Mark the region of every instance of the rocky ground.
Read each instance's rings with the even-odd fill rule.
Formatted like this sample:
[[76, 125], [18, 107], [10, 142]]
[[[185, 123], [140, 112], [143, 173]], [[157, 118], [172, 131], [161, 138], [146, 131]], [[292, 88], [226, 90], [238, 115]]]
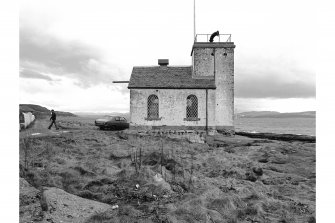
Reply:
[[93, 124], [93, 120], [77, 117], [59, 119], [61, 130], [47, 130], [47, 120], [38, 120], [33, 127], [20, 133], [20, 222], [315, 222], [315, 143], [306, 141], [285, 141], [237, 136], [233, 137], [211, 136], [205, 139], [206, 143], [192, 143], [186, 139], [180, 139], [143, 134], [139, 135], [131, 132], [107, 131], [100, 131]]

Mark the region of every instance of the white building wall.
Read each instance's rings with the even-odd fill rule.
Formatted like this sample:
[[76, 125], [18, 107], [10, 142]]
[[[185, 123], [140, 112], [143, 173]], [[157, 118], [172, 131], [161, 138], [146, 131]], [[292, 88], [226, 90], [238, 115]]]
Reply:
[[[217, 126], [234, 126], [233, 119], [234, 121], [234, 49], [232, 48], [225, 49], [221, 48], [217, 48], [215, 51], [215, 69], [216, 73], [215, 76], [215, 80], [217, 88], [216, 93], [216, 104], [217, 102], [216, 111], [216, 120]], [[227, 56], [224, 56], [225, 51], [227, 54]]]
[[[149, 128], [152, 126], [182, 127], [206, 127], [206, 89], [130, 89], [130, 127], [142, 127], [144, 126]], [[199, 121], [187, 121], [183, 119], [186, 118], [186, 100], [188, 96], [194, 94], [198, 99], [198, 115]], [[159, 114], [160, 120], [151, 120], [153, 121], [146, 120], [147, 116], [147, 100], [150, 94], [158, 95], [159, 101]], [[215, 90], [208, 90], [208, 126], [215, 126]]]
[[211, 129], [215, 129], [216, 127], [216, 109], [215, 111], [216, 105], [216, 90], [213, 90], [209, 89], [208, 92], [208, 117], [209, 117], [208, 121], [208, 125], [210, 128]]

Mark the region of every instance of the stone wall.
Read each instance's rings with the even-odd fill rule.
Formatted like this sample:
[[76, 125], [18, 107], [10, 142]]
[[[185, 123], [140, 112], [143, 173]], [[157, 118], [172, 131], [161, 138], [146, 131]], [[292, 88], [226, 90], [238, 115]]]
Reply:
[[210, 77], [214, 78], [214, 57], [210, 55], [213, 51], [213, 49], [211, 48], [194, 48], [193, 53], [193, 77], [197, 78], [202, 77]]
[[[225, 126], [233, 126], [234, 114], [234, 49], [232, 48], [225, 49], [221, 48], [217, 48], [215, 51], [215, 59], [216, 63], [215, 70], [216, 72], [215, 77], [216, 87], [217, 85], [216, 94], [216, 104], [217, 102], [216, 111], [216, 124], [219, 128]], [[227, 54], [227, 56], [224, 56], [225, 51]]]
[[[186, 128], [184, 129], [195, 127], [206, 128], [206, 89], [130, 89], [130, 127], [135, 128], [139, 127], [141, 128], [146, 127], [149, 129], [157, 127], [180, 128]], [[198, 121], [188, 121], [184, 120], [186, 117], [186, 98], [193, 93], [198, 99]], [[147, 100], [150, 94], [158, 95], [159, 101], [159, 116], [160, 120], [146, 120], [147, 116]], [[208, 126], [215, 127], [215, 90], [208, 90]]]
[[194, 43], [192, 54], [193, 58], [193, 74], [194, 78], [205, 78], [214, 77], [216, 86], [215, 95], [215, 123], [216, 129], [233, 129], [234, 123], [233, 124], [234, 114], [234, 52], [235, 44], [228, 42], [221, 43]]

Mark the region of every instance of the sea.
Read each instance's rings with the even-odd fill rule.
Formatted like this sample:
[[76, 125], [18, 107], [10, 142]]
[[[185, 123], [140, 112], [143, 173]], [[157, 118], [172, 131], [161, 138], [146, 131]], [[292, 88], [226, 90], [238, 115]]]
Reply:
[[240, 131], [256, 133], [270, 133], [287, 134], [308, 135], [312, 136], [316, 136], [316, 118], [239, 118], [234, 120], [235, 127], [235, 131]]

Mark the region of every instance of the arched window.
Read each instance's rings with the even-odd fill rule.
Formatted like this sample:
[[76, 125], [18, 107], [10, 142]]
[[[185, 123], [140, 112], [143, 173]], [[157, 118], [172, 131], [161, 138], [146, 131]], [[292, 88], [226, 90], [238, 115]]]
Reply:
[[150, 95], [148, 98], [147, 104], [148, 108], [147, 113], [147, 118], [150, 119], [158, 119], [159, 117], [159, 100], [157, 96], [155, 95]]
[[198, 118], [198, 100], [196, 96], [194, 95], [190, 95], [187, 97], [186, 114], [186, 118], [192, 118], [190, 119], [194, 118], [194, 119]]

